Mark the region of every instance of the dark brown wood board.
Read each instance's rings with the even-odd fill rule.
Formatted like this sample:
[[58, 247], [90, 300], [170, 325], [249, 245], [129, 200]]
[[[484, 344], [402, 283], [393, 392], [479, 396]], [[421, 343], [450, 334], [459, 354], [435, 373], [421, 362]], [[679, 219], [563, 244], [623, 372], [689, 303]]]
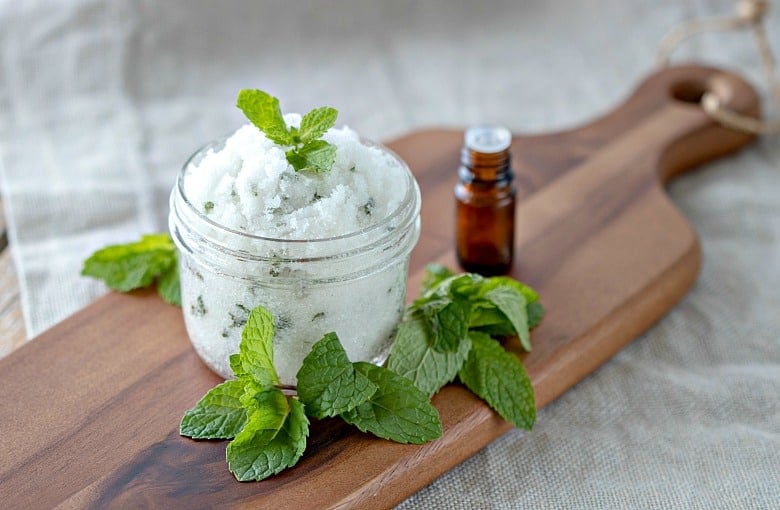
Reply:
[[[462, 387], [450, 385], [433, 398], [446, 430], [442, 439], [422, 446], [401, 445], [363, 435], [333, 420], [314, 423], [306, 454], [297, 467], [260, 483], [236, 483], [225, 464], [225, 442], [192, 441], [177, 435], [181, 414], [220, 380], [201, 363], [188, 342], [179, 308], [166, 305], [151, 291], [127, 295], [110, 293], [0, 361], [0, 499], [4, 508], [80, 507], [265, 508], [390, 507], [416, 492], [508, 430], [508, 425]], [[733, 74], [699, 66], [684, 66], [655, 72], [619, 108], [587, 126], [553, 134], [514, 137], [512, 151], [518, 189], [516, 260], [512, 274], [538, 288], [548, 315], [532, 335], [533, 352], [521, 354], [535, 387], [539, 407], [544, 406], [590, 373], [662, 316], [681, 299], [696, 279], [701, 255], [695, 232], [666, 196], [662, 185], [676, 174], [743, 147], [752, 137], [719, 126], [695, 103], [705, 90], [715, 92], [730, 109], [758, 116], [759, 100], [752, 88]], [[423, 196], [422, 236], [410, 263], [409, 297], [415, 297], [425, 264], [436, 260], [456, 268], [453, 252], [454, 206], [452, 195], [463, 132], [458, 130], [430, 130], [411, 134], [388, 144], [407, 161], [420, 182]]]

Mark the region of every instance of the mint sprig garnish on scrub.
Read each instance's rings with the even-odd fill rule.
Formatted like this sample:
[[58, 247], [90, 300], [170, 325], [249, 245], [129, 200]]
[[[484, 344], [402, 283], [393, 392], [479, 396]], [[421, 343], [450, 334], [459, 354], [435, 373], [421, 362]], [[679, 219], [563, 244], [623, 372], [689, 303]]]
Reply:
[[412, 382], [382, 367], [360, 362], [350, 362], [336, 334], [328, 333], [314, 345], [298, 373], [297, 395], [288, 395], [290, 388], [281, 385], [273, 363], [274, 320], [271, 314], [263, 306], [253, 309], [243, 330], [239, 353], [231, 356], [230, 363], [236, 379], [227, 381], [210, 390], [194, 407], [185, 413], [180, 425], [180, 434], [196, 439], [231, 439], [226, 452], [229, 469], [239, 481], [262, 480], [296, 464], [305, 450], [309, 427], [308, 415], [315, 418], [338, 417], [364, 431], [386, 439], [402, 443], [422, 444], [442, 436], [442, 426], [437, 410], [430, 404], [428, 396], [414, 386]]
[[320, 138], [334, 125], [338, 114], [336, 109], [329, 107], [316, 108], [302, 117], [299, 128], [287, 126], [282, 115], [278, 99], [263, 91], [255, 89], [243, 89], [239, 92], [236, 105], [255, 126], [262, 131], [269, 140], [283, 147], [290, 147], [285, 153], [287, 161], [296, 171], [317, 173], [330, 171], [336, 159], [336, 147]]

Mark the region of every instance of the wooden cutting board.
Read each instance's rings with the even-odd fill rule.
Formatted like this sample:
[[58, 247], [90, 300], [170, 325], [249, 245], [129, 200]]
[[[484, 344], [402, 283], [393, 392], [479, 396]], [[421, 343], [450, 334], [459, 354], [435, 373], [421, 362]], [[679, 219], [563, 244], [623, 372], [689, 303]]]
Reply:
[[[225, 442], [196, 442], [177, 435], [181, 414], [220, 380], [199, 361], [187, 340], [180, 310], [163, 303], [153, 292], [139, 292], [131, 295], [109, 294], [0, 361], [0, 500], [5, 508], [73, 507], [264, 508], [388, 507], [405, 499], [507, 431], [510, 427], [462, 387], [450, 384], [433, 399], [444, 423], [444, 438], [422, 446], [401, 445], [369, 437], [334, 421], [315, 422], [304, 459], [294, 468], [261, 483], [236, 483], [225, 464]], [[714, 91], [729, 108], [758, 116], [759, 100], [751, 87], [734, 75], [696, 65], [659, 71], [642, 84], [625, 104], [594, 123], [562, 133], [515, 137], [512, 148], [518, 188], [516, 259], [512, 274], [539, 289], [548, 316], [532, 334], [533, 352], [522, 356], [535, 387], [540, 408], [586, 376], [661, 317], [686, 293], [696, 279], [701, 257], [696, 234], [665, 194], [662, 185], [676, 174], [744, 146], [752, 137], [717, 126], [696, 104], [703, 91]], [[407, 161], [421, 184], [423, 233], [411, 261], [410, 298], [415, 297], [425, 263], [437, 261], [456, 267], [453, 251], [454, 207], [452, 195], [463, 132], [433, 130], [415, 133], [388, 144]]]

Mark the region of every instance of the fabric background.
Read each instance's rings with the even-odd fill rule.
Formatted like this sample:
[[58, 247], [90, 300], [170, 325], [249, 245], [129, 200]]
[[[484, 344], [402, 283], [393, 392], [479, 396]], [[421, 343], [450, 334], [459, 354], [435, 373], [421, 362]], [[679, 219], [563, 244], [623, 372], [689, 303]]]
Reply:
[[[325, 103], [339, 108], [340, 120], [371, 139], [387, 139], [421, 127], [498, 122], [517, 132], [551, 131], [586, 121], [618, 103], [651, 68], [661, 36], [682, 20], [734, 12], [732, 0], [479, 1], [312, 2], [94, 1], [0, 1], [0, 182], [29, 336], [34, 336], [106, 291], [98, 282], [78, 277], [82, 260], [101, 245], [134, 239], [142, 232], [166, 230], [167, 196], [180, 165], [201, 143], [237, 128], [243, 117], [233, 106], [237, 89], [254, 86], [276, 93], [286, 111], [304, 111]], [[780, 143], [777, 137], [766, 137], [744, 151], [675, 181], [670, 194], [701, 235], [705, 263], [697, 286], [668, 316], [592, 375], [542, 411], [533, 433], [512, 431], [404, 503], [400, 508], [779, 508], [780, 504]], [[753, 40], [745, 33], [694, 38], [674, 56], [679, 60], [693, 59], [731, 67], [760, 83]], [[780, 50], [778, 14], [770, 19], [769, 36]]]

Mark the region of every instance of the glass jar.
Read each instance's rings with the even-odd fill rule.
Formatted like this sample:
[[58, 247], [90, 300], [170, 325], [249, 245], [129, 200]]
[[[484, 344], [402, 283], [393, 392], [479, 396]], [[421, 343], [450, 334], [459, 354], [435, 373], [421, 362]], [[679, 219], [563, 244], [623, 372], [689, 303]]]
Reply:
[[275, 318], [274, 358], [281, 384], [295, 384], [297, 372], [311, 346], [329, 332], [336, 332], [351, 360], [382, 363], [388, 354], [397, 324], [404, 311], [409, 254], [420, 236], [420, 190], [408, 167], [398, 156], [379, 144], [364, 142], [385, 152], [402, 167], [404, 196], [399, 206], [386, 217], [361, 230], [336, 237], [300, 240], [267, 238], [232, 229], [214, 222], [188, 200], [184, 183], [188, 170], [197, 166], [209, 150], [219, 151], [224, 145], [225, 138], [206, 145], [195, 153], [182, 168], [170, 197], [169, 228], [178, 250], [183, 312], [187, 332], [197, 353], [208, 366], [223, 377], [232, 377], [228, 356], [238, 351], [243, 327], [251, 310], [258, 305], [266, 306]]

